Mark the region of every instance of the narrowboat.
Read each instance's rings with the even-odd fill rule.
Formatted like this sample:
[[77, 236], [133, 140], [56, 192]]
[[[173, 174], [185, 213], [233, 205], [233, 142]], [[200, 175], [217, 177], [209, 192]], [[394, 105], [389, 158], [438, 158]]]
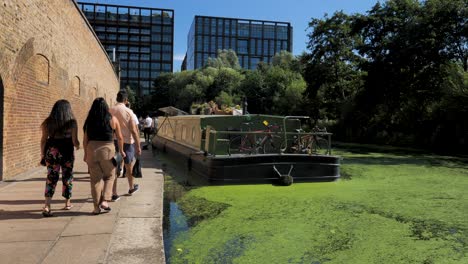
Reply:
[[[290, 185], [294, 181], [334, 181], [340, 177], [340, 157], [331, 155], [331, 133], [317, 131], [308, 133], [304, 132], [301, 127], [303, 116], [280, 116], [253, 114], [233, 116], [223, 115], [188, 115], [166, 116], [158, 118], [158, 131], [151, 141], [152, 147], [160, 150], [183, 161], [191, 172], [203, 178], [212, 184], [241, 183], [268, 182]], [[321, 141], [326, 143], [319, 146]]]

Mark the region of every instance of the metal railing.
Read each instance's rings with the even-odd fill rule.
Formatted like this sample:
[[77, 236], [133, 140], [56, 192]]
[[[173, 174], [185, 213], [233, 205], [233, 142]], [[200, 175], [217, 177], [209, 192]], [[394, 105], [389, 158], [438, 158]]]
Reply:
[[[315, 137], [317, 136], [321, 137], [327, 141], [327, 147], [324, 154], [331, 155], [331, 137], [332, 133], [326, 132], [297, 132], [275, 131], [216, 131], [212, 126], [207, 126], [205, 133], [205, 151], [209, 154], [216, 155], [217, 146], [218, 140], [231, 140], [235, 137], [229, 137], [233, 135], [236, 136], [252, 136], [254, 142], [257, 143], [259, 138], [262, 139], [267, 135], [272, 135], [281, 136], [281, 140], [284, 142], [284, 148], [278, 147], [275, 153], [282, 154], [287, 153], [288, 148], [292, 143], [287, 141], [297, 141], [301, 137], [307, 136], [311, 137]], [[317, 154], [315, 153], [308, 153], [311, 154]], [[227, 147], [229, 148], [229, 144]]]

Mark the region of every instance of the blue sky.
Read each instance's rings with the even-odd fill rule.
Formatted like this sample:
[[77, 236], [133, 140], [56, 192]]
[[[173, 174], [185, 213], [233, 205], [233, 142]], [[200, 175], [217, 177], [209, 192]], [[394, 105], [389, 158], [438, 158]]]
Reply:
[[341, 10], [348, 14], [357, 13], [364, 13], [370, 9], [379, 0], [81, 0], [85, 2], [150, 7], [173, 9], [175, 14], [174, 57], [174, 71], [179, 71], [182, 60], [186, 51], [187, 35], [191, 24], [195, 15], [217, 16], [250, 19], [269, 20], [286, 22], [290, 22], [293, 27], [293, 54], [297, 55], [306, 50], [307, 30], [308, 22], [313, 18], [323, 18], [325, 13], [332, 14], [336, 11]]

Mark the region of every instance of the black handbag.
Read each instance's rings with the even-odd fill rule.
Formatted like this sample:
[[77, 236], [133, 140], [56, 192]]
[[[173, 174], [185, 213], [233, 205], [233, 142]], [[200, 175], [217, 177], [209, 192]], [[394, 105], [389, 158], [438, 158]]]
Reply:
[[[44, 146], [44, 155], [47, 155], [47, 153], [49, 146], [49, 141], [48, 138]], [[43, 157], [40, 162], [40, 165], [44, 166], [48, 165], [46, 163], [45, 157]]]
[[138, 178], [142, 178], [142, 174], [141, 167], [140, 157], [138, 157], [137, 156], [136, 161], [133, 167], [132, 172], [133, 177]]

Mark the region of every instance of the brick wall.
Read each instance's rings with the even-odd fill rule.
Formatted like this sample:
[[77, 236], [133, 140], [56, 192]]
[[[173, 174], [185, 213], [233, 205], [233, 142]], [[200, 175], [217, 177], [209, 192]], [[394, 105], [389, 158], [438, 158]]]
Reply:
[[0, 131], [3, 136], [3, 147], [0, 145], [0, 163], [1, 173], [0, 180], [11, 180], [18, 176], [38, 167], [40, 156], [40, 125], [50, 112], [53, 104], [59, 99], [69, 100], [79, 125], [79, 138], [82, 142], [82, 134], [81, 127], [94, 97], [104, 97], [111, 106], [115, 101], [115, 96], [119, 88], [119, 82], [110, 61], [102, 47], [76, 5], [72, 0], [0, 0], [0, 87], [3, 82], [3, 110], [2, 114], [3, 126]]

